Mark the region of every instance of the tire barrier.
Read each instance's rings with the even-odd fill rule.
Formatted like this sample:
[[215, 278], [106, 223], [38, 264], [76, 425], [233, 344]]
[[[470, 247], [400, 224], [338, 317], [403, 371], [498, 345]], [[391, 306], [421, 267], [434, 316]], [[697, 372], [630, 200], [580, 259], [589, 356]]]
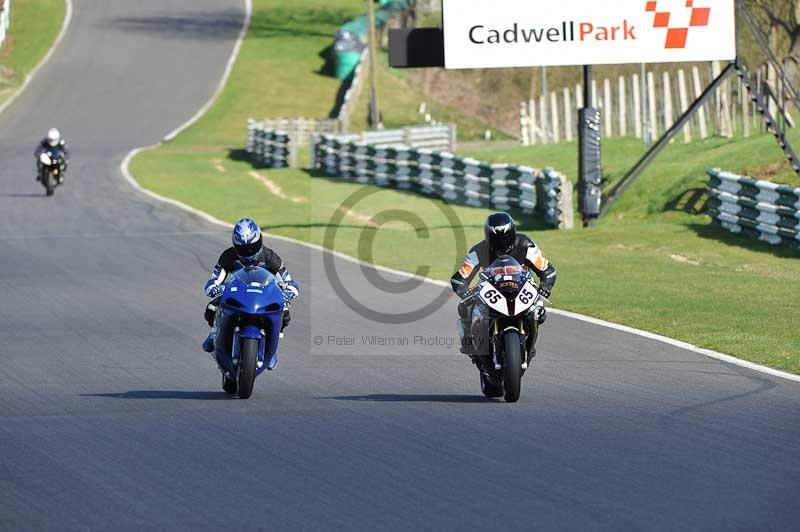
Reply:
[[296, 166], [296, 152], [298, 146], [309, 146], [314, 135], [318, 133], [338, 133], [340, 124], [336, 119], [320, 120], [301, 118], [276, 118], [257, 121], [253, 119], [248, 119], [248, 142], [246, 151], [254, 162], [263, 166], [276, 168]]
[[252, 160], [260, 166], [274, 168], [285, 168], [295, 166], [296, 159], [294, 145], [289, 134], [286, 132], [265, 127], [260, 123], [250, 120], [248, 126], [248, 145], [246, 150]]
[[343, 87], [344, 93], [341, 98], [341, 101], [337, 101], [337, 105], [332, 114], [339, 122], [339, 130], [345, 133], [349, 128], [349, 124], [366, 77], [365, 69], [366, 59], [368, 55], [368, 50], [364, 49], [361, 53], [359, 63], [356, 67], [352, 75], [345, 79], [343, 83]]
[[572, 185], [563, 174], [551, 169], [539, 170], [523, 166], [503, 164], [490, 164], [470, 158], [459, 157], [447, 152], [440, 152], [422, 148], [379, 146], [328, 135], [317, 135], [312, 146], [314, 168], [329, 175], [360, 183], [400, 189], [444, 199], [449, 202], [476, 207], [487, 207], [502, 210], [520, 210], [527, 214], [540, 213], [551, 227], [572, 228]]
[[800, 189], [745, 177], [739, 176], [716, 169], [712, 169], [707, 172], [710, 177], [708, 194], [709, 198], [708, 205], [709, 213], [718, 224], [732, 232], [746, 235], [772, 244], [800, 249]]
[[548, 224], [559, 229], [573, 229], [574, 225], [573, 192], [572, 182], [559, 172], [547, 167], [542, 170], [542, 178], [537, 181], [538, 202], [537, 207], [543, 214]]

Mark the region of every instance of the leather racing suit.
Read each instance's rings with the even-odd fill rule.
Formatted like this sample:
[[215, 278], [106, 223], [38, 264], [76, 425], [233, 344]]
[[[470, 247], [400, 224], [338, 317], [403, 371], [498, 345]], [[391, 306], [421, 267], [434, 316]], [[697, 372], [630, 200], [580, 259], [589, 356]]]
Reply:
[[[469, 293], [471, 283], [481, 270], [490, 266], [498, 257], [490, 249], [486, 241], [481, 241], [470, 250], [464, 259], [461, 267], [451, 278], [451, 287], [462, 300], [458, 309], [460, 320], [460, 331], [462, 346], [462, 353], [483, 356], [490, 355], [490, 345], [488, 341], [490, 320], [482, 318], [480, 306], [476, 305], [478, 298]], [[516, 237], [514, 245], [510, 255], [522, 265], [531, 269], [539, 279], [539, 292], [545, 298], [549, 298], [556, 282], [557, 272], [533, 240], [526, 235], [519, 233]], [[544, 323], [543, 308], [539, 323]]]

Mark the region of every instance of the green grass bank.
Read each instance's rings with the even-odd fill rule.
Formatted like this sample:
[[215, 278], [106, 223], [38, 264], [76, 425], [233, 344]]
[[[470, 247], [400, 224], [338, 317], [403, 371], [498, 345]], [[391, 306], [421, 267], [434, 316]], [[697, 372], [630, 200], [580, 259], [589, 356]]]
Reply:
[[60, 31], [66, 10], [66, 0], [13, 0], [11, 7], [11, 15], [9, 31], [0, 50], [0, 106], [16, 94], [26, 77], [46, 54]]

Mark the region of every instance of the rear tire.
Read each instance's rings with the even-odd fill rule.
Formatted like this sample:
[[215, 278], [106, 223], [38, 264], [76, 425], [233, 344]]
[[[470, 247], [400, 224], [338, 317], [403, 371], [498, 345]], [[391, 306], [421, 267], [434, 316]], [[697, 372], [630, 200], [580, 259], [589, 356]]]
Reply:
[[258, 357], [259, 339], [245, 338], [242, 341], [242, 347], [239, 359], [238, 382], [238, 394], [241, 399], [248, 399], [252, 394], [255, 378]]
[[504, 353], [503, 376], [504, 397], [507, 402], [512, 403], [518, 401], [521, 393], [522, 361], [520, 337], [518, 333], [514, 331], [510, 331], [503, 336], [504, 346]]

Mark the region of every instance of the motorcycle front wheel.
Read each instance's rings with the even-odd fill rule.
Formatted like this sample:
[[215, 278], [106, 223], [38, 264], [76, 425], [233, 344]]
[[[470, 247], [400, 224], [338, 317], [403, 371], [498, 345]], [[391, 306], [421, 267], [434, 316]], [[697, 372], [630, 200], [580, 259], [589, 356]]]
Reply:
[[256, 369], [258, 357], [259, 339], [245, 338], [242, 341], [242, 348], [239, 358], [238, 383], [238, 394], [241, 399], [248, 399], [252, 394], [256, 373]]
[[55, 184], [53, 174], [47, 171], [45, 178], [44, 184], [46, 189], [46, 196], [53, 196], [55, 188]]
[[509, 331], [503, 335], [504, 349], [503, 380], [504, 394], [505, 401], [511, 403], [518, 401], [521, 393], [522, 361], [520, 334], [515, 331]]

